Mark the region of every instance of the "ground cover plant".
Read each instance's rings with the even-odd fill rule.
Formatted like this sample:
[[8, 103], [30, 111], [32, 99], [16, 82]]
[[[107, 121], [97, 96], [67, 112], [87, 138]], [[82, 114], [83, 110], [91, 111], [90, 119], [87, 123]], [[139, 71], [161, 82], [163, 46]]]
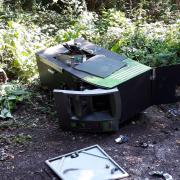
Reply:
[[28, 92], [25, 88], [21, 86], [16, 82], [17, 83], [13, 82], [15, 83], [8, 83], [0, 86], [0, 118], [6, 119], [9, 118], [13, 118], [12, 114], [12, 110], [15, 109], [17, 104], [25, 100], [28, 100], [30, 97], [30, 92]]

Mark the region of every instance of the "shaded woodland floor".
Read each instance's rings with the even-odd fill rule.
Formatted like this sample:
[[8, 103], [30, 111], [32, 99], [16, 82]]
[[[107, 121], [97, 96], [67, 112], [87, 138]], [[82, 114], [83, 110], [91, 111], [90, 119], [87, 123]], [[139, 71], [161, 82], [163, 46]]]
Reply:
[[[139, 180], [144, 179], [157, 179], [148, 175], [151, 170], [158, 170], [166, 172], [172, 175], [175, 180], [180, 179], [180, 173], [179, 169], [180, 165], [180, 117], [171, 115], [169, 116], [167, 111], [172, 107], [180, 108], [180, 103], [163, 106], [163, 108], [159, 106], [152, 106], [139, 115], [123, 125], [118, 132], [109, 134], [97, 134], [70, 132], [63, 132], [60, 128], [57, 116], [54, 112], [50, 93], [43, 92], [32, 99], [32, 103], [21, 104], [14, 114], [15, 120], [0, 121], [0, 180], [29, 180], [41, 180], [58, 179], [45, 164], [45, 160], [73, 151], [96, 144], [100, 145], [115, 161], [129, 173], [128, 180], [135, 179]], [[113, 140], [120, 135], [127, 135], [129, 138], [129, 142], [122, 144], [116, 144]]]

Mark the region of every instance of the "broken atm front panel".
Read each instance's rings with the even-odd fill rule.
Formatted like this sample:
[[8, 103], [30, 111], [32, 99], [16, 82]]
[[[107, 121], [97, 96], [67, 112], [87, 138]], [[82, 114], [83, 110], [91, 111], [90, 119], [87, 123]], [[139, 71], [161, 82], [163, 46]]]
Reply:
[[122, 179], [129, 176], [127, 172], [112, 159], [100, 146], [96, 145], [82, 149], [78, 150], [77, 151], [66, 154], [47, 160], [46, 159], [46, 164], [53, 170], [60, 179], [67, 180], [82, 180], [86, 179], [93, 180], [102, 180], [100, 179], [106, 180], [104, 179], [109, 180]]
[[99, 89], [79, 91], [67, 90], [54, 90], [54, 94], [57, 111], [62, 124], [62, 129], [67, 130], [83, 131], [96, 132], [100, 132], [117, 131], [119, 128], [119, 121], [121, 117], [121, 99], [119, 91], [117, 88], [107, 90]]

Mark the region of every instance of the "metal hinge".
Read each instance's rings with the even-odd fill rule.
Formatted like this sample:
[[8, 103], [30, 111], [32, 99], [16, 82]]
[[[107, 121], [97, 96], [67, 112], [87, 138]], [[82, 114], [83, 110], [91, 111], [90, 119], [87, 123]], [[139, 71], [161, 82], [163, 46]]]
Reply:
[[155, 80], [156, 78], [156, 70], [154, 68], [152, 71], [152, 75], [150, 76], [150, 80]]
[[55, 74], [55, 71], [51, 69], [48, 68], [48, 72], [52, 74]]

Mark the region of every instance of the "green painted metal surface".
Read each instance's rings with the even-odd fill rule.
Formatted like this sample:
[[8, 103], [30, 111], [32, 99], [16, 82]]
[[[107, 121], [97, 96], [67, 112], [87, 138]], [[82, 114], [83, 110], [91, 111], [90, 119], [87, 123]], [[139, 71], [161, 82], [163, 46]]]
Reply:
[[89, 75], [82, 79], [87, 82], [101, 87], [108, 88], [112, 88], [120, 84], [124, 83], [124, 82], [137, 76], [152, 69], [151, 67], [144, 65], [136, 61], [130, 59], [126, 59], [123, 61], [127, 62], [128, 65], [125, 67], [117, 71], [109, 76], [105, 78], [102, 78], [90, 75]]

